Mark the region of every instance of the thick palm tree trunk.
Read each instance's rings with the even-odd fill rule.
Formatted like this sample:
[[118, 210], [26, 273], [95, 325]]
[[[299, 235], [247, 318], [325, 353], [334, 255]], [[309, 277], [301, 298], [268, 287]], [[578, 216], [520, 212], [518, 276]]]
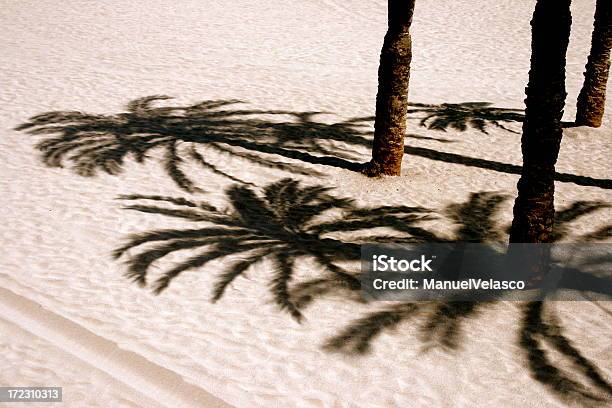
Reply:
[[371, 176], [386, 175], [400, 175], [404, 149], [404, 143], [408, 102], [407, 98], [412, 54], [411, 39], [409, 30], [412, 22], [415, 0], [388, 0], [388, 30], [385, 36], [381, 52], [378, 74], [378, 91], [376, 101], [375, 131], [371, 162], [366, 166], [365, 173]]
[[597, 0], [594, 27], [592, 38], [591, 49], [584, 75], [585, 80], [577, 101], [577, 106], [576, 125], [581, 126], [586, 126], [597, 127], [601, 126], [605, 106], [606, 88], [610, 66], [610, 56], [612, 45], [612, 0]]
[[562, 135], [561, 120], [566, 97], [565, 80], [566, 52], [569, 40], [571, 23], [570, 0], [538, 0], [535, 9], [531, 23], [532, 29], [532, 51], [528, 85], [526, 89], [526, 110], [522, 138], [523, 167], [518, 185], [518, 194], [514, 206], [514, 216], [510, 236], [510, 242], [536, 243], [552, 241], [552, 231], [554, 215], [554, 176]]

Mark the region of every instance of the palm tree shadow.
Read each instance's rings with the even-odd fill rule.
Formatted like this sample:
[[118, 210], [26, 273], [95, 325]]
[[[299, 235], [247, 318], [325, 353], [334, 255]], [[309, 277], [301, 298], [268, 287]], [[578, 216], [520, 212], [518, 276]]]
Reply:
[[506, 127], [503, 123], [523, 122], [524, 116], [522, 109], [512, 109], [492, 107], [490, 102], [465, 102], [463, 103], [451, 103], [433, 104], [413, 103], [409, 104], [408, 114], [414, 114], [421, 115], [420, 126], [424, 127], [431, 130], [438, 130], [445, 131], [449, 128], [460, 131], [465, 131], [470, 127], [488, 135], [487, 126], [494, 126], [513, 133], [520, 133]]
[[[563, 334], [561, 325], [555, 315], [546, 320], [543, 316], [543, 302], [529, 302], [525, 306], [520, 334], [520, 345], [527, 357], [528, 367], [533, 378], [547, 387], [560, 398], [579, 402], [584, 405], [602, 403], [612, 397], [612, 387], [593, 362], [589, 361]], [[422, 317], [419, 328], [425, 351], [437, 346], [449, 351], [458, 350], [462, 339], [462, 323], [479, 315], [482, 309], [494, 302], [462, 302], [456, 301], [442, 302], [428, 301], [424, 302], [402, 302], [378, 311], [372, 312], [351, 322], [336, 335], [325, 342], [323, 348], [328, 351], [354, 355], [363, 355], [371, 351], [373, 341], [384, 331], [394, 329], [417, 318]], [[443, 213], [455, 222], [455, 237], [457, 241], [470, 242], [504, 242], [506, 238], [494, 221], [494, 217], [500, 205], [509, 197], [491, 192], [472, 193], [467, 203], [448, 205]], [[604, 203], [581, 201], [559, 210], [555, 223], [555, 238], [559, 240], [565, 237], [569, 231], [568, 224], [584, 215], [608, 206]], [[544, 343], [549, 344], [573, 364], [575, 371], [567, 372], [557, 368], [545, 351]], [[592, 233], [583, 234], [579, 238], [585, 241], [609, 237], [612, 226], [606, 226]], [[596, 388], [592, 390], [577, 379], [581, 374]]]
[[[485, 303], [475, 302], [406, 302], [367, 315], [351, 323], [336, 336], [326, 342], [324, 348], [330, 351], [344, 352], [350, 354], [364, 354], [370, 351], [372, 341], [386, 329], [397, 326], [405, 320], [414, 318], [419, 314], [430, 314], [428, 318], [420, 329], [428, 348], [438, 345], [450, 349], [455, 349], [459, 346], [462, 333], [460, 324], [461, 320], [478, 314], [480, 309]], [[493, 219], [500, 205], [506, 200], [507, 196], [492, 192], [480, 192], [471, 194], [467, 202], [460, 204], [453, 203], [447, 206], [442, 212], [455, 223], [455, 240], [469, 242], [496, 242], [502, 239]], [[441, 237], [436, 237], [438, 241], [446, 241]]]
[[[332, 124], [319, 123], [311, 119], [319, 112], [294, 112], [274, 110], [249, 110], [230, 108], [242, 101], [235, 100], [211, 100], [188, 106], [159, 107], [153, 103], [172, 99], [161, 94], [136, 99], [128, 103], [126, 112], [110, 115], [89, 114], [76, 111], [55, 111], [37, 115], [14, 129], [37, 135], [49, 136], [35, 145], [42, 154], [42, 162], [51, 167], [62, 167], [67, 161], [80, 176], [94, 176], [98, 170], [113, 175], [120, 173], [127, 158], [132, 158], [140, 164], [149, 158], [153, 150], [163, 150], [162, 164], [169, 177], [182, 189], [192, 193], [200, 190], [181, 167], [189, 160], [206, 170], [240, 183], [244, 181], [213, 164], [199, 148], [204, 148], [244, 159], [256, 165], [283, 170], [294, 174], [323, 175], [318, 171], [300, 164], [283, 162], [269, 156], [271, 154], [304, 161], [309, 163], [334, 165], [357, 170], [359, 165], [343, 158], [342, 152], [332, 151], [332, 143], [350, 140], [358, 144], [368, 145], [368, 134], [358, 130], [363, 121], [358, 119]], [[258, 119], [263, 115], [287, 115], [298, 119], [294, 122], [287, 122]]]
[[[225, 191], [231, 205], [222, 211], [204, 202], [195, 202], [181, 198], [135, 195], [119, 197], [127, 202], [126, 209], [184, 219], [195, 223], [196, 228], [158, 230], [130, 236], [127, 243], [114, 252], [115, 257], [127, 256], [128, 260], [128, 277], [143, 286], [147, 284], [147, 275], [155, 262], [176, 251], [191, 250], [200, 251], [166, 271], [152, 285], [154, 292], [159, 293], [166, 289], [172, 280], [185, 271], [205, 267], [209, 262], [240, 253], [243, 259], [231, 263], [219, 277], [214, 287], [212, 301], [218, 301], [231, 283], [255, 264], [265, 259], [271, 260], [275, 266], [269, 287], [277, 306], [289, 312], [298, 322], [303, 317], [300, 310], [315, 296], [326, 292], [326, 286], [353, 291], [360, 289], [360, 282], [354, 273], [343, 267], [343, 263], [357, 262], [360, 258], [360, 246], [358, 241], [347, 241], [331, 237], [334, 233], [360, 230], [374, 227], [387, 227], [404, 236], [405, 242], [417, 242], [432, 238], [430, 234], [416, 224], [431, 218], [429, 210], [417, 207], [382, 207], [371, 209], [357, 207], [352, 200], [331, 195], [328, 188], [317, 186], [302, 187], [297, 180], [284, 179], [266, 186], [260, 195], [247, 186], [235, 185]], [[293, 292], [290, 287], [297, 260], [309, 258], [330, 274], [328, 278], [297, 287]], [[390, 240], [391, 236], [377, 236], [375, 240]], [[327, 215], [332, 217], [326, 220], [319, 219]]]

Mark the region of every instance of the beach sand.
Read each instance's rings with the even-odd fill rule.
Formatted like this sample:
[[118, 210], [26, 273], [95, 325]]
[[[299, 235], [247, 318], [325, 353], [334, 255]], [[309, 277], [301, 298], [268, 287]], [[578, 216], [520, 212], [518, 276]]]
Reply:
[[[393, 305], [355, 302], [341, 294], [322, 296], [303, 310], [305, 320], [300, 324], [276, 307], [268, 288], [274, 265], [266, 258], [233, 282], [219, 302], [210, 303], [215, 280], [229, 263], [225, 257], [179, 275], [159, 297], [125, 278], [127, 255], [117, 260], [110, 255], [131, 234], [167, 228], [192, 228], [194, 222], [123, 209], [119, 195], [136, 194], [180, 197], [230, 209], [227, 192], [240, 178], [254, 194], [286, 177], [299, 180], [302, 186], [320, 185], [331, 188], [329, 194], [354, 200], [359, 207], [406, 206], [429, 208], [435, 218], [421, 221], [421, 227], [442, 237], [457, 238], [459, 226], [448, 212], [478, 197], [500, 196], [490, 220], [503, 239], [511, 218], [521, 156], [519, 122], [487, 123], [486, 134], [475, 128], [435, 130], [419, 125], [423, 111], [410, 114], [402, 177], [370, 179], [340, 166], [235, 148], [286, 166], [278, 169], [201, 144], [183, 142], [181, 149], [194, 146], [220, 173], [186, 160], [179, 166], [202, 191], [187, 193], [174, 182], [163, 165], [163, 150], [153, 150], [143, 164], [128, 156], [116, 176], [99, 171], [94, 178], [79, 176], [67, 161], [63, 168], [45, 166], [35, 145], [53, 134], [32, 135], [14, 129], [35, 115], [53, 111], [78, 111], [94, 115], [124, 114], [130, 101], [153, 95], [168, 95], [174, 99], [154, 101], [151, 106], [188, 107], [203, 101], [243, 101], [218, 109], [257, 110], [245, 118], [303, 125], [286, 150], [320, 136], [321, 151], [343, 152], [350, 162], [366, 162], [370, 154], [365, 144], [324, 140], [331, 124], [374, 115], [379, 51], [386, 28], [386, 2], [322, 0], [296, 1], [117, 1], [41, 0], [4, 3], [0, 23], [4, 31], [0, 66], [1, 136], [0, 141], [0, 243], [0, 385], [64, 386], [64, 407], [234, 406], [239, 407], [560, 407], [573, 404], [533, 378], [519, 340], [522, 306], [516, 303], [491, 304], [462, 319], [458, 347], [450, 350], [423, 340], [422, 329], [428, 311], [404, 320], [372, 340], [370, 353], [362, 355], [330, 351], [323, 346], [356, 319]], [[413, 27], [413, 57], [409, 102], [432, 105], [486, 102], [497, 108], [522, 110], [530, 56], [530, 19], [535, 1], [510, 2], [427, 0], [417, 2]], [[580, 201], [601, 203], [568, 224], [565, 241], [571, 242], [612, 222], [611, 182], [612, 109], [607, 110], [601, 129], [565, 128], [557, 169], [563, 175], [556, 185], [555, 204], [560, 211]], [[610, 380], [612, 374], [611, 318], [592, 301], [551, 304], [573, 344]], [[573, 26], [567, 61], [567, 97], [564, 120], [572, 121], [590, 44], [594, 1], [576, 0], [572, 6]], [[306, 260], [297, 264], [294, 283], [321, 276], [321, 268]], [[189, 250], [170, 255], [153, 266], [153, 276], [190, 256]], [[340, 233], [333, 237], [347, 241], [391, 232], [377, 229]], [[366, 135], [373, 123], [366, 120], [355, 134]]]

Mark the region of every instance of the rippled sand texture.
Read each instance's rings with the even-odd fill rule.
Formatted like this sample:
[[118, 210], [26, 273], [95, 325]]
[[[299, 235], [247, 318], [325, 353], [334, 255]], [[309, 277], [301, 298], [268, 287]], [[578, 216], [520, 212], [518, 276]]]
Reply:
[[[117, 261], [111, 255], [132, 234], [154, 230], [194, 228], [194, 222], [152, 213], [124, 210], [118, 196], [140, 194], [179, 197], [215, 206], [219, 214], [233, 206], [226, 191], [240, 179], [255, 196], [266, 186], [288, 177], [301, 181], [300, 186], [322, 185], [333, 189], [326, 193], [351, 199], [356, 207], [405, 206], [427, 208], [430, 216], [414, 224], [439, 237], [461, 238], [466, 224], [479, 225], [503, 241], [510, 220], [520, 155], [520, 118], [529, 65], [531, 1], [514, 2], [419, 0], [414, 19], [414, 56], [409, 98], [413, 105], [403, 177], [372, 180], [346, 169], [346, 163], [367, 161], [370, 121], [344, 122], [373, 115], [378, 57], [386, 23], [386, 2], [325, 0], [291, 1], [61, 1], [4, 1], [0, 20], [3, 31], [1, 69], [0, 206], [1, 210], [0, 303], [0, 385], [63, 385], [68, 407], [198, 406], [277, 407], [559, 407], [574, 403], [533, 378], [520, 336], [523, 308], [517, 304], [489, 305], [461, 316], [454, 344], [441, 344], [423, 328], [433, 310], [424, 308], [415, 313], [398, 305], [358, 303], [342, 292], [318, 297], [305, 309], [301, 325], [277, 307], [269, 287], [276, 266], [267, 257], [234, 281], [215, 305], [209, 301], [219, 274], [242, 254], [208, 263], [205, 267], [181, 273], [159, 297], [125, 278], [130, 251]], [[179, 156], [197, 151], [208, 163], [205, 168], [191, 156], [177, 165], [196, 187], [191, 194], [176, 184], [177, 170], [168, 164], [169, 144], [150, 150], [142, 163], [127, 155], [117, 175], [100, 171], [93, 177], [82, 177], [68, 159], [59, 168], [45, 165], [36, 144], [59, 134], [31, 135], [17, 128], [33, 116], [52, 111], [81, 111], [94, 125], [88, 137], [119, 141], [135, 127], [142, 135], [157, 134], [161, 122]], [[557, 170], [556, 205], [567, 214], [562, 240], [573, 241], [602, 231], [612, 220], [611, 168], [612, 109], [608, 109], [601, 129], [565, 128]], [[609, 382], [612, 372], [609, 305], [582, 302], [553, 305], [565, 335]], [[594, 1], [575, 0], [567, 72], [567, 103], [564, 120], [572, 121], [590, 41]], [[371, 341], [367, 355], [350, 354], [350, 344], [335, 351], [329, 344], [356, 320], [380, 310], [392, 311], [389, 326]], [[222, 132], [239, 129], [248, 137], [267, 128], [261, 144], [277, 148], [275, 152], [243, 143], [227, 153], [198, 138], [204, 125]], [[198, 251], [183, 249], [152, 265], [151, 280]], [[323, 270], [310, 259], [299, 260], [293, 282], [319, 278]], [[342, 242], [392, 233], [387, 227], [325, 236]], [[549, 350], [553, 362], [591, 389], [597, 389], [559, 354]], [[152, 95], [168, 95], [175, 98], [155, 101], [146, 109], [137, 106], [126, 116], [128, 102]], [[483, 130], [470, 120], [491, 107], [499, 108]], [[243, 102], [215, 108], [196, 104], [210, 100]], [[235, 111], [227, 124], [213, 113], [223, 109]], [[320, 223], [347, 212], [341, 208], [321, 215]], [[167, 119], [168, 112], [182, 116], [178, 122]], [[150, 110], [161, 107], [181, 107], [172, 111]], [[458, 211], [471, 203], [472, 214]], [[421, 125], [420, 120], [430, 114], [436, 115]], [[281, 143], [277, 135], [292, 136]], [[54, 116], [46, 126], [58, 125]], [[302, 146], [302, 154], [288, 155]]]

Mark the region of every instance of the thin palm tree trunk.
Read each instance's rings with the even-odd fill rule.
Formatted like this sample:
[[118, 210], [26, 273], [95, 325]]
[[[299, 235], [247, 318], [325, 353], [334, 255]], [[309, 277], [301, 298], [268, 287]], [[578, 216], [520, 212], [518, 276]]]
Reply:
[[404, 149], [404, 140], [406, 129], [406, 119], [408, 104], [407, 100], [412, 52], [410, 29], [415, 4], [415, 0], [388, 0], [388, 30], [385, 36], [380, 58], [378, 77], [378, 91], [376, 101], [375, 131], [371, 162], [366, 166], [365, 173], [371, 176], [386, 175], [400, 175]]
[[522, 147], [523, 165], [520, 179], [518, 183], [518, 194], [514, 206], [514, 216], [510, 236], [510, 242], [536, 243], [552, 241], [552, 233], [554, 214], [554, 174], [562, 137], [561, 121], [566, 97], [565, 80], [566, 53], [569, 40], [571, 24], [570, 0], [538, 0], [535, 9], [531, 23], [532, 29], [532, 51], [528, 85], [526, 91], [526, 110], [521, 143]]
[[610, 67], [610, 57], [612, 45], [612, 0], [597, 0], [593, 33], [590, 53], [584, 74], [585, 78], [584, 83], [578, 98], [577, 105], [576, 125], [581, 126], [586, 126], [597, 127], [601, 126], [605, 106], [606, 92], [606, 88]]

